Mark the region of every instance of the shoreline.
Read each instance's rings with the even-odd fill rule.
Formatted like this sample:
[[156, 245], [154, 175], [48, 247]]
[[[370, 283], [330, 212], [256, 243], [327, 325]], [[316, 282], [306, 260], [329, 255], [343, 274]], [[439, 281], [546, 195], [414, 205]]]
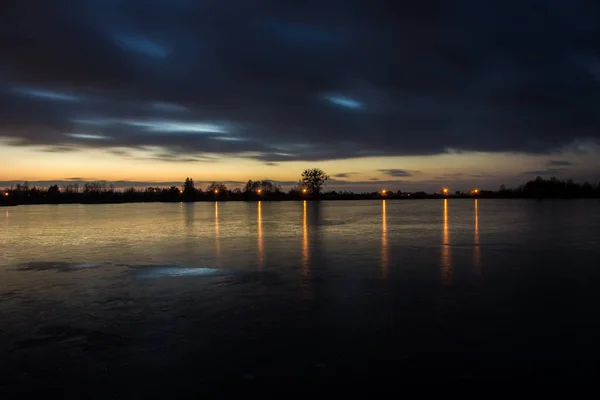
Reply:
[[336, 201], [372, 201], [376, 200], [405, 201], [434, 200], [467, 200], [484, 199], [507, 200], [533, 200], [537, 201], [544, 200], [582, 200], [586, 199], [593, 200], [600, 200], [600, 197], [512, 197], [490, 196], [457, 196], [403, 197], [393, 197], [388, 197], [340, 198], [323, 198], [317, 199], [307, 198], [291, 199], [279, 198], [233, 199], [229, 198], [215, 199], [181, 200], [153, 200], [113, 201], [74, 201], [52, 202], [27, 202], [7, 204], [5, 203], [0, 203], [0, 208], [33, 205], [99, 205], [122, 204], [142, 204], [151, 203], [174, 204], [180, 204], [228, 202], [241, 203], [272, 202], [301, 202], [308, 201], [313, 202]]

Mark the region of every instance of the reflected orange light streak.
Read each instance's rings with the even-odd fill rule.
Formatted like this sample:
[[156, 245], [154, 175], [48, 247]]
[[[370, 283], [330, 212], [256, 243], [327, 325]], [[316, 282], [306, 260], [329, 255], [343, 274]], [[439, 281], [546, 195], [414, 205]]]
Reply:
[[474, 234], [474, 262], [475, 272], [480, 273], [481, 269], [481, 263], [480, 244], [479, 229], [478, 206], [478, 199], [474, 199], [474, 210], [475, 214], [474, 219], [475, 219]]
[[448, 282], [451, 277], [451, 264], [450, 243], [448, 222], [448, 199], [444, 199], [443, 214], [443, 239], [441, 255], [442, 271], [442, 277], [444, 282]]
[[262, 206], [261, 201], [258, 201], [257, 208], [257, 221], [258, 229], [257, 233], [258, 239], [258, 262], [259, 268], [262, 268], [264, 264], [264, 252], [263, 243], [262, 220]]
[[215, 202], [215, 234], [216, 252], [217, 256], [220, 256], [220, 246], [219, 227], [219, 219], [218, 206], [218, 202]]
[[387, 279], [388, 275], [389, 262], [388, 257], [388, 249], [387, 226], [387, 219], [386, 200], [382, 200], [382, 220], [381, 243], [381, 269], [383, 279]]
[[308, 238], [308, 232], [307, 209], [307, 203], [305, 199], [303, 202], [303, 237], [302, 260], [302, 268], [303, 268], [302, 272], [304, 276], [308, 275], [310, 271], [309, 260], [309, 256], [308, 245], [309, 247]]

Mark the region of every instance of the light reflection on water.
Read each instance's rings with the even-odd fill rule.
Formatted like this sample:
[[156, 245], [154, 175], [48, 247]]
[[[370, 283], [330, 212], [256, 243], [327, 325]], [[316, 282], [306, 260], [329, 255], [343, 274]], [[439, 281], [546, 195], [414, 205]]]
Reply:
[[[546, 355], [549, 343], [558, 346], [561, 358], [581, 359], [592, 354], [600, 360], [600, 349], [596, 344], [600, 329], [590, 317], [600, 306], [598, 259], [600, 255], [600, 206], [595, 202], [541, 202], [471, 199], [387, 201], [374, 201], [219, 203], [33, 206], [15, 207], [5, 211], [5, 223], [0, 231], [0, 377], [7, 371], [19, 378], [17, 386], [45, 387], [37, 371], [13, 370], [14, 365], [39, 366], [40, 371], [59, 370], [72, 383], [80, 370], [95, 378], [89, 385], [100, 391], [114, 383], [135, 381], [149, 394], [173, 370], [187, 378], [168, 377], [179, 386], [197, 378], [238, 380], [247, 373], [259, 377], [265, 365], [292, 375], [330, 368], [335, 372], [346, 365], [368, 374], [372, 359], [393, 361], [380, 367], [378, 374], [423, 358], [422, 366], [442, 364], [462, 368], [470, 363], [460, 358], [471, 354], [478, 362], [500, 352], [510, 362], [535, 353]], [[285, 349], [286, 357], [270, 357]], [[62, 379], [60, 372], [48, 379]], [[198, 359], [220, 361], [198, 363]], [[458, 376], [474, 374], [463, 370]]]
[[474, 244], [473, 251], [474, 263], [474, 267], [475, 273], [480, 274], [481, 272], [481, 252], [480, 248], [479, 227], [479, 199], [474, 199], [474, 218], [475, 222], [474, 227]]
[[305, 199], [303, 202], [302, 231], [302, 273], [306, 278], [310, 273], [309, 244], [308, 229], [307, 206], [307, 202]]
[[389, 258], [388, 249], [387, 226], [387, 221], [386, 200], [382, 200], [382, 217], [381, 240], [381, 264], [382, 278], [387, 279], [388, 275], [389, 263], [388, 256]]
[[257, 245], [258, 253], [258, 265], [261, 269], [264, 265], [264, 252], [262, 220], [262, 205], [261, 201], [258, 201], [257, 206], [257, 231], [258, 241]]
[[443, 227], [442, 225], [443, 234], [441, 250], [442, 279], [446, 283], [450, 283], [452, 276], [451, 254], [450, 237], [449, 232], [448, 203], [448, 199], [444, 199], [443, 202]]
[[218, 201], [215, 201], [214, 206], [214, 211], [215, 217], [214, 221], [215, 231], [215, 249], [217, 258], [221, 256], [220, 238], [219, 229], [219, 206]]

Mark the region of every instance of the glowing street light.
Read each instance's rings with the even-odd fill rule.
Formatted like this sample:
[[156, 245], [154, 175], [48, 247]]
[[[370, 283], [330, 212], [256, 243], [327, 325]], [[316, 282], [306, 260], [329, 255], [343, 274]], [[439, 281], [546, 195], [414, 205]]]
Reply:
[[381, 191], [382, 195], [384, 195], [385, 197], [386, 193], [386, 189], [382, 189], [382, 193]]
[[261, 194], [262, 193], [262, 189], [257, 189], [257, 194]]
[[219, 190], [218, 189], [214, 189], [214, 193], [216, 196], [219, 192]]
[[307, 193], [307, 189], [305, 188], [303, 188], [302, 191], [302, 193], [306, 194]]
[[180, 189], [179, 192], [181, 194], [183, 194], [184, 191]]
[[476, 188], [477, 189], [473, 189], [473, 194], [478, 194], [479, 192], [480, 191]]
[[442, 191], [443, 194], [446, 195], [447, 195], [449, 191], [448, 188], [443, 188]]
[[4, 196], [9, 196], [9, 192], [4, 192]]

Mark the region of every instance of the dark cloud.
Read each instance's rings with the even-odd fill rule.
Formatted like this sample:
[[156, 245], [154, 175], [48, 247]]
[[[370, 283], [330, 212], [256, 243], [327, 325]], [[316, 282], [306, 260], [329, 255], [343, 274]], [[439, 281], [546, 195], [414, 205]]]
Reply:
[[374, 177], [372, 178], [367, 179], [370, 181], [379, 181], [379, 178]]
[[382, 172], [385, 176], [386, 175], [394, 177], [409, 177], [416, 173], [418, 173], [421, 171], [415, 171], [400, 169], [379, 169], [378, 172]]
[[464, 177], [466, 175], [462, 173], [447, 173], [441, 175], [441, 178], [460, 179]]
[[522, 173], [522, 174], [527, 175], [556, 175], [561, 174], [567, 170], [563, 168], [547, 168], [549, 169], [541, 170], [527, 171]]
[[44, 146], [38, 149], [38, 151], [52, 153], [60, 153], [76, 151], [78, 150], [77, 148], [66, 146], [54, 145], [56, 146]]
[[119, 156], [125, 156], [129, 155], [129, 152], [124, 150], [116, 149], [111, 149], [113, 150], [109, 150], [108, 153]]
[[169, 153], [160, 153], [149, 157], [140, 157], [140, 159], [147, 160], [151, 160], [167, 162], [195, 163], [196, 162], [218, 162], [215, 158], [210, 157], [192, 156], [186, 156], [185, 154]]
[[273, 162], [266, 162], [265, 165], [270, 166], [277, 166], [280, 164]]
[[343, 172], [345, 173], [340, 173], [333, 175], [333, 177], [338, 178], [347, 178], [351, 176], [352, 175], [356, 174], [356, 172]]
[[568, 161], [560, 160], [550, 160], [546, 165], [554, 167], [559, 166], [571, 166], [576, 165], [573, 163]]
[[365, 2], [312, 1], [286, 4], [279, 0], [196, 2], [185, 0], [77, 0], [13, 2], [0, 16], [0, 135], [19, 140], [20, 145], [79, 148], [127, 149], [154, 146], [179, 155], [177, 159], [158, 157], [167, 161], [188, 161], [210, 154], [232, 155], [270, 162], [330, 160], [366, 156], [430, 155], [449, 151], [476, 151], [549, 153], [578, 139], [597, 140], [600, 134], [600, 48], [600, 3], [588, 1], [540, 2], [534, 0], [485, 2], [471, 1], [383, 2], [376, 7]]

